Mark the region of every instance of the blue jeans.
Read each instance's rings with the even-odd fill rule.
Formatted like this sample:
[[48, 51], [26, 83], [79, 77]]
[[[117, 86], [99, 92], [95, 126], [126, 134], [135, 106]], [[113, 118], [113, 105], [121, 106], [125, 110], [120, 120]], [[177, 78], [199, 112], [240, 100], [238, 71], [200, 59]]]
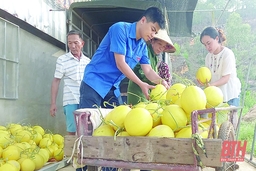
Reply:
[[[92, 88], [88, 85], [82, 81], [80, 88], [80, 101], [79, 108], [96, 108], [95, 104], [96, 105], [99, 107], [106, 108], [113, 108], [112, 104], [115, 104], [113, 105], [118, 106], [119, 105], [119, 101], [117, 97], [115, 96], [114, 91], [116, 89], [112, 88], [104, 98], [104, 99]], [[104, 102], [109, 102], [107, 103], [104, 106]], [[110, 104], [112, 105], [109, 105]]]
[[127, 104], [127, 96], [121, 96], [123, 103], [123, 104]]
[[231, 107], [231, 105], [234, 106], [238, 107], [240, 104], [240, 98], [234, 98], [230, 100], [227, 102]]

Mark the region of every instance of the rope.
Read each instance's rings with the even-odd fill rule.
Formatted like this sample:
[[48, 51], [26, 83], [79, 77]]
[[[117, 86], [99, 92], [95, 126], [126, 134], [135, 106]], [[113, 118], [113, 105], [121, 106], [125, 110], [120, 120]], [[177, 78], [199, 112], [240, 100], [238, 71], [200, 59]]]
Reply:
[[[204, 143], [202, 139], [202, 136], [198, 133], [194, 133], [196, 134], [192, 134], [192, 139], [195, 140], [196, 145], [203, 151], [206, 157], [208, 157], [206, 151]], [[193, 152], [196, 157], [196, 159], [199, 164], [201, 168], [203, 168], [203, 164], [199, 155], [199, 154], [194, 145], [194, 143], [192, 143], [192, 146]]]
[[[74, 157], [73, 164], [78, 164], [76, 159], [74, 158], [75, 150], [77, 150], [77, 154], [81, 153], [79, 154], [81, 155], [77, 155], [80, 156], [80, 160], [81, 162], [80, 166], [83, 166], [83, 151], [84, 153], [83, 146], [83, 140], [82, 142], [83, 135], [80, 136], [80, 137], [75, 140], [74, 145], [73, 147], [71, 156], [67, 162], [68, 164]], [[80, 148], [81, 145], [81, 150]]]

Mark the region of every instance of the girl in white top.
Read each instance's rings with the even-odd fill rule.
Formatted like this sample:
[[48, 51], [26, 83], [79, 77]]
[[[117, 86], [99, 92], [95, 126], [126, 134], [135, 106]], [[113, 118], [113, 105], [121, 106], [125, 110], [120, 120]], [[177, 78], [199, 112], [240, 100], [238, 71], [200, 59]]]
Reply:
[[[213, 77], [211, 79], [207, 86], [217, 86], [222, 90], [224, 98], [224, 102], [227, 102], [230, 106], [234, 106], [238, 107], [240, 101], [239, 97], [241, 92], [241, 82], [237, 76], [236, 67], [236, 62], [234, 54], [231, 49], [227, 48], [223, 44], [226, 39], [222, 29], [216, 29], [212, 27], [208, 27], [203, 30], [200, 36], [201, 43], [205, 46], [209, 53], [206, 55], [205, 62], [205, 66], [209, 68]], [[232, 121], [235, 131], [237, 126], [238, 120], [237, 112], [233, 112]]]
[[239, 106], [239, 96], [241, 92], [241, 84], [239, 78], [237, 77], [236, 66], [236, 62], [234, 54], [231, 50], [223, 45], [223, 43], [226, 39], [222, 29], [218, 29], [218, 30], [212, 27], [207, 27], [202, 31], [200, 38], [201, 43], [204, 44], [209, 53], [206, 55], [205, 62], [205, 66], [211, 70], [212, 78], [208, 86], [215, 86], [219, 87], [222, 91], [224, 96], [224, 102], [226, 102], [230, 105]]

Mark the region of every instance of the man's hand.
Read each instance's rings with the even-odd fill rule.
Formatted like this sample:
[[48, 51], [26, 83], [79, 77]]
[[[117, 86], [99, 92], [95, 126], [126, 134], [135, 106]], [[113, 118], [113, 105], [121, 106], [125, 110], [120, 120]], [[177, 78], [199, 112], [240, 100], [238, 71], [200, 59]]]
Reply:
[[143, 84], [139, 85], [141, 89], [147, 100], [149, 100], [149, 91], [150, 89], [154, 89], [155, 87], [155, 86], [147, 84], [148, 83], [143, 82], [141, 83]]
[[57, 116], [56, 115], [57, 109], [56, 104], [51, 104], [50, 111], [50, 115], [53, 117]]
[[50, 114], [53, 118], [56, 114], [57, 109], [56, 104], [56, 100], [59, 86], [61, 79], [57, 78], [54, 78], [52, 82], [51, 91], [51, 103], [50, 110]]

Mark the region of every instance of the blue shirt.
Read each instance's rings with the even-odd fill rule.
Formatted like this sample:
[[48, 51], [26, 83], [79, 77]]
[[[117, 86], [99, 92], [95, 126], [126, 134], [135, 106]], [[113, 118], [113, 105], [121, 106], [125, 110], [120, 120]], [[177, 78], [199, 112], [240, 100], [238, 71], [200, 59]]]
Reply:
[[[147, 56], [148, 53], [146, 44], [143, 39], [136, 40], [136, 22], [132, 23], [123, 22], [119, 22], [112, 25], [100, 44], [98, 48], [92, 58], [90, 62], [85, 69], [83, 81], [91, 87], [103, 98], [104, 98], [113, 86], [119, 89], [119, 85], [122, 79], [126, 76], [117, 68], [115, 60], [114, 53], [120, 54], [125, 56], [125, 60], [128, 65], [133, 69], [139, 61], [140, 64], [149, 64], [150, 62]], [[120, 95], [120, 91], [114, 91], [117, 97]]]

